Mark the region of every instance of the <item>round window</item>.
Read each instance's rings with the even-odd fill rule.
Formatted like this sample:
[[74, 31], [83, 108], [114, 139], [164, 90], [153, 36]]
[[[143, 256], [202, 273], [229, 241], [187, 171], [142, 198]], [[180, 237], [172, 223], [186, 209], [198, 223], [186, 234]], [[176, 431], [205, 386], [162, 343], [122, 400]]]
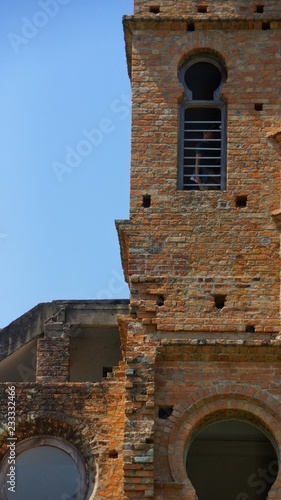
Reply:
[[80, 455], [74, 447], [62, 440], [54, 438], [43, 437], [24, 440], [17, 445], [15, 456], [12, 452], [12, 447], [5, 457], [1, 466], [1, 498], [9, 500], [20, 500], [24, 499], [33, 500], [78, 500], [84, 500], [86, 491], [86, 473], [84, 464]]

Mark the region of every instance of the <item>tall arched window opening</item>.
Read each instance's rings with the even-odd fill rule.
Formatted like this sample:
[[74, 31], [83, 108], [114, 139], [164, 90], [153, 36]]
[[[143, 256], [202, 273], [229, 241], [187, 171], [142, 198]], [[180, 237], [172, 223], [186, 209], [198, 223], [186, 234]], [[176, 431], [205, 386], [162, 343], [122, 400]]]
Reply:
[[221, 89], [226, 79], [226, 71], [218, 59], [208, 54], [202, 54], [191, 57], [182, 67], [179, 74], [180, 79], [185, 89], [185, 97], [180, 107], [179, 160], [179, 180], [178, 185], [179, 189], [190, 190], [226, 190], [226, 105], [221, 96]]

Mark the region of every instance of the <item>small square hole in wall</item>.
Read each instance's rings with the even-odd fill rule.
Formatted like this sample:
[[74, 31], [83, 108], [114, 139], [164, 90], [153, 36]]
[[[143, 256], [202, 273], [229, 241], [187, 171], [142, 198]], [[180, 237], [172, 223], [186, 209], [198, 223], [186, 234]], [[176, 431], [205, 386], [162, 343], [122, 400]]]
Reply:
[[256, 11], [254, 12], [259, 13], [263, 13], [264, 11], [264, 6], [262, 5], [257, 5], [256, 7]]
[[255, 333], [255, 326], [251, 325], [247, 325], [246, 328], [246, 332], [251, 333]]
[[149, 208], [151, 204], [151, 196], [149, 195], [144, 195], [143, 198], [142, 206], [145, 208]]
[[198, 5], [197, 9], [198, 11], [198, 13], [207, 13], [207, 5]]
[[110, 450], [109, 453], [109, 458], [117, 459], [118, 457], [118, 452], [115, 450]]
[[164, 296], [160, 295], [157, 300], [157, 305], [160, 307], [164, 305], [165, 301]]
[[225, 306], [226, 296], [227, 295], [219, 294], [215, 294], [214, 297], [215, 307], [220, 310], [221, 309]]
[[270, 28], [270, 22], [263, 22], [262, 25], [262, 30], [270, 30], [271, 26]]
[[158, 6], [150, 6], [149, 11], [151, 13], [156, 14], [160, 13], [160, 7]]
[[242, 208], [247, 206], [247, 195], [238, 195], [236, 198], [236, 207], [238, 208]]
[[164, 407], [159, 407], [158, 414], [158, 418], [165, 420], [169, 418], [170, 414], [171, 416], [173, 412], [173, 406], [162, 406]]
[[193, 32], [194, 30], [195, 32], [195, 27], [194, 23], [188, 23], [187, 26], [187, 31]]
[[255, 103], [254, 108], [256, 111], [262, 111], [263, 109], [263, 104], [261, 103]]

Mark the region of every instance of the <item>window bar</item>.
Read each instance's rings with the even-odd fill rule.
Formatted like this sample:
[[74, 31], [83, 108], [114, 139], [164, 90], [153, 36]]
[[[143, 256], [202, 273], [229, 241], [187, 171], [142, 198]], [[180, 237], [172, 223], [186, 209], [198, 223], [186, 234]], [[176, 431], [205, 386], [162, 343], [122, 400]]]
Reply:
[[[194, 177], [195, 169], [196, 151], [202, 153], [200, 157], [201, 166], [199, 166], [199, 175], [202, 177], [207, 177], [207, 182], [202, 182], [200, 186], [204, 189], [222, 189], [221, 160], [221, 120], [184, 120], [184, 151], [183, 158], [184, 162], [183, 183], [183, 189], [194, 189], [194, 182], [192, 182]], [[215, 147], [211, 147], [212, 155], [203, 153], [211, 152], [210, 151], [210, 147], [205, 147], [199, 142], [204, 142], [204, 138], [202, 138], [202, 134], [209, 131], [211, 128], [218, 137], [208, 139], [208, 143], [213, 143]], [[203, 169], [205, 168], [205, 172], [200, 173], [200, 168]], [[212, 172], [207, 174], [206, 171]]]

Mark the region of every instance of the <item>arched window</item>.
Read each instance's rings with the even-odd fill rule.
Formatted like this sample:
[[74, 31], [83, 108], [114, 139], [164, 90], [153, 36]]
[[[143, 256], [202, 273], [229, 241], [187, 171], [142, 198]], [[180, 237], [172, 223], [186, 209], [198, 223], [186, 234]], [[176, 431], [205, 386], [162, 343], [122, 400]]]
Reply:
[[87, 476], [85, 466], [81, 456], [75, 448], [64, 440], [47, 436], [41, 436], [23, 440], [16, 446], [15, 451], [11, 446], [8, 453], [2, 462], [0, 470], [1, 492], [0, 497], [4, 500], [20, 500], [24, 499], [33, 500], [48, 500], [52, 499], [75, 500], [85, 500], [87, 489]]
[[187, 474], [200, 500], [207, 500], [211, 499], [222, 500], [230, 499], [237, 500], [265, 500], [277, 476], [278, 470], [278, 463], [276, 451], [270, 439], [262, 430], [246, 420], [229, 419], [214, 422], [204, 427], [194, 438], [187, 452], [186, 465]]
[[200, 190], [226, 190], [226, 105], [221, 96], [221, 89], [226, 79], [226, 72], [220, 61], [209, 54], [200, 54], [190, 58], [182, 67], [179, 74], [180, 80], [185, 89], [185, 98], [181, 104], [180, 113], [179, 168], [179, 180], [178, 185], [179, 189], [189, 190], [193, 189]]

